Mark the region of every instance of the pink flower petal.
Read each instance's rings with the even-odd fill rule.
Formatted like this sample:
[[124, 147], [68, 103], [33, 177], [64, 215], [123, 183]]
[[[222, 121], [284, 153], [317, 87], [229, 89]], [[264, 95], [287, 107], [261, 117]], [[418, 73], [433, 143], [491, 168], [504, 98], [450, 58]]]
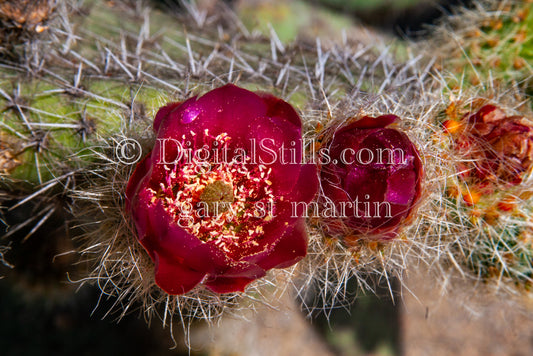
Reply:
[[272, 174], [271, 179], [276, 195], [285, 195], [292, 191], [302, 166], [301, 131], [293, 127], [285, 125], [285, 127], [268, 118], [262, 118], [254, 121], [250, 128], [248, 135], [256, 140], [256, 163], [263, 164], [272, 170]]
[[[297, 203], [309, 203], [315, 196], [317, 192], [318, 182], [318, 175], [317, 166], [310, 164], [305, 164], [301, 166], [301, 168], [298, 177], [298, 179], [292, 190], [290, 194], [290, 198], [292, 202]], [[302, 216], [299, 213], [298, 216]]]
[[407, 169], [403, 169], [395, 172], [388, 177], [387, 182], [387, 191], [385, 195], [385, 201], [396, 204], [402, 205], [406, 205], [410, 204], [412, 200], [415, 195], [416, 187], [417, 189], [415, 171]]
[[134, 199], [135, 195], [139, 190], [144, 180], [148, 178], [147, 175], [149, 175], [151, 171], [151, 167], [152, 163], [151, 159], [151, 155], [146, 155], [137, 165], [135, 169], [128, 182], [125, 193], [127, 205], [127, 209], [130, 209], [132, 199]]
[[288, 122], [292, 123], [297, 130], [300, 130], [302, 125], [300, 117], [291, 105], [284, 101], [268, 93], [257, 93], [265, 102], [267, 107], [267, 111], [266, 115], [271, 118], [275, 120], [279, 121], [282, 126], [286, 126], [287, 121]]
[[205, 277], [205, 273], [194, 271], [189, 269], [173, 259], [160, 255], [157, 251], [154, 252], [155, 270], [155, 280], [158, 286], [166, 292], [173, 295], [186, 293], [195, 287]]
[[207, 128], [211, 134], [216, 135], [225, 132], [232, 136], [239, 137], [244, 136], [250, 127], [250, 123], [255, 119], [261, 117], [266, 117], [267, 108], [263, 100], [252, 92], [229, 84], [213, 90], [198, 98], [194, 97], [187, 100], [164, 118], [158, 126], [158, 137], [170, 137], [179, 138], [183, 135], [191, 137], [190, 132], [194, 131], [198, 135], [202, 135]]
[[173, 102], [159, 109], [154, 120], [153, 125], [154, 132], [158, 132], [162, 122], [164, 120], [183, 103], [179, 102]]
[[246, 286], [258, 278], [263, 277], [261, 276], [251, 278], [237, 277], [237, 278], [218, 276], [212, 279], [205, 282], [206, 287], [212, 291], [216, 293], [224, 294], [225, 293], [244, 292]]
[[383, 115], [375, 118], [367, 116], [363, 117], [360, 119], [347, 126], [342, 130], [347, 131], [357, 128], [360, 129], [386, 128], [385, 127], [399, 120], [399, 117], [395, 115]]
[[259, 256], [255, 256], [254, 259], [259, 266], [266, 270], [273, 268], [284, 268], [293, 265], [304, 257], [307, 252], [307, 236], [304, 219], [299, 219], [298, 222], [290, 226], [285, 232], [273, 249]]

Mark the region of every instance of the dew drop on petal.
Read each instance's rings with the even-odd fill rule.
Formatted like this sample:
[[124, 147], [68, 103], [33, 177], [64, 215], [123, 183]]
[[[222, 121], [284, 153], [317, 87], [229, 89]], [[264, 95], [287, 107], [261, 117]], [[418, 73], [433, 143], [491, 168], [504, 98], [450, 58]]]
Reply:
[[188, 124], [192, 122], [198, 118], [201, 112], [199, 108], [192, 106], [186, 109], [185, 108], [183, 115], [181, 119], [181, 123]]

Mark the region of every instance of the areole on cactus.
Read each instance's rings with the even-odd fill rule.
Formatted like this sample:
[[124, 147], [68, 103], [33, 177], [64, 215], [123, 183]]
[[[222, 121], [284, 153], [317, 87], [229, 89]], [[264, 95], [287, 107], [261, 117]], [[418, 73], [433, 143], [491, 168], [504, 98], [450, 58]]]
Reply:
[[533, 4], [529, 1], [508, 1], [504, 2], [487, 2], [487, 6], [476, 7], [475, 9], [458, 9], [461, 16], [456, 16], [437, 29], [429, 49], [432, 55], [437, 54], [440, 66], [446, 74], [451, 73], [452, 77], [448, 79], [450, 87], [473, 87], [486, 86], [490, 80], [500, 87], [507, 87], [513, 82], [530, 95], [533, 91], [533, 86], [531, 81], [533, 53]]

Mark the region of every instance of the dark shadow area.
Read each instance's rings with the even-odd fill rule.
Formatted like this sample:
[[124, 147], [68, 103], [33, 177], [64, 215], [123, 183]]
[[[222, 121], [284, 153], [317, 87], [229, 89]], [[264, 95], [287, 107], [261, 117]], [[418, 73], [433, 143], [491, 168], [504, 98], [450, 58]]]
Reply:
[[[400, 37], [406, 37], [414, 39], [428, 34], [427, 28], [432, 25], [436, 24], [442, 17], [453, 13], [453, 9], [459, 6], [468, 7], [473, 6], [473, 0], [441, 0], [437, 2], [427, 1], [421, 1], [411, 6], [400, 8], [388, 4], [372, 6], [369, 5], [366, 9], [356, 8], [351, 1], [307, 0], [316, 5], [321, 6], [340, 12], [351, 15], [365, 25], [378, 28], [387, 32], [391, 32]], [[372, 0], [367, 1], [372, 4]]]
[[168, 330], [160, 330], [156, 327], [149, 329], [144, 320], [135, 315], [127, 316], [118, 323], [110, 316], [102, 320], [105, 313], [112, 305], [113, 300], [102, 300], [95, 312], [91, 316], [91, 312], [98, 303], [100, 292], [94, 287], [82, 288], [79, 292], [65, 295], [61, 299], [51, 300], [44, 298], [33, 298], [20, 289], [14, 290], [8, 280], [0, 280], [0, 287], [0, 346], [1, 354], [5, 356], [49, 355], [60, 356], [74, 355], [101, 356], [113, 355], [148, 356], [187, 355], [187, 353], [180, 353], [175, 350], [168, 350], [172, 345]]
[[[360, 0], [353, 1], [347, 0], [305, 0], [315, 6], [321, 7], [352, 16], [365, 25], [378, 28], [384, 31], [393, 33], [403, 38], [405, 37], [414, 39], [428, 35], [428, 27], [435, 24], [443, 17], [452, 14], [455, 7], [473, 7], [474, 0], [442, 0], [434, 1], [430, 0], [424, 1], [415, 1], [413, 5], [409, 6], [390, 6], [394, 1], [386, 2], [371, 0], [367, 0], [368, 4], [364, 6], [360, 4], [364, 2]], [[152, 5], [160, 9], [176, 11], [180, 12], [182, 0], [151, 0]], [[225, 3], [231, 7], [237, 0], [217, 0]]]
[[[399, 292], [400, 284], [396, 278], [390, 281], [393, 292], [392, 297], [386, 280], [376, 281], [369, 281], [374, 286], [376, 293], [364, 292], [359, 289], [356, 279], [351, 279], [347, 285], [348, 299], [352, 302], [347, 305], [330, 310], [313, 312], [311, 318], [311, 322], [324, 337], [334, 353], [340, 356], [347, 356], [358, 355], [358, 351], [370, 354], [377, 353], [391, 355], [402, 355], [401, 324], [401, 312]], [[307, 304], [314, 302], [307, 300]]]
[[[36, 198], [18, 207], [14, 206], [21, 199], [3, 199], [0, 203], [0, 238], [9, 234], [9, 248], [4, 257], [13, 268], [0, 264], [0, 355], [5, 356], [51, 355], [56, 356], [87, 355], [110, 356], [115, 355], [146, 356], [189, 355], [170, 349], [173, 345], [168, 328], [163, 330], [159, 320], [154, 320], [151, 329], [133, 305], [131, 312], [117, 323], [118, 312], [123, 310], [118, 306], [114, 306], [115, 298], [102, 297], [97, 286], [84, 286], [78, 291], [79, 285], [69, 281], [69, 275], [76, 281], [78, 273], [88, 267], [78, 263], [71, 238], [76, 232], [68, 222], [70, 218], [61, 199], [56, 197], [43, 201]], [[111, 308], [117, 312], [104, 317]], [[39, 223], [43, 217], [48, 215], [47, 219]], [[176, 335], [177, 341], [182, 336]], [[5, 238], [0, 242], [7, 243]]]

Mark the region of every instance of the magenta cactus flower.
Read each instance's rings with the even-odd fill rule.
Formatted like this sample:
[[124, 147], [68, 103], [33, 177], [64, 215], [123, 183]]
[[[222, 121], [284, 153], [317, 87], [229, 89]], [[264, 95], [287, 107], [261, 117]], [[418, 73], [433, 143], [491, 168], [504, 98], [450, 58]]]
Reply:
[[417, 149], [405, 133], [389, 126], [400, 118], [394, 115], [385, 115], [375, 118], [365, 117], [337, 130], [330, 141], [326, 143], [329, 151], [331, 162], [322, 166], [320, 176], [324, 195], [322, 201], [325, 205], [324, 215], [331, 218], [325, 221], [330, 233], [344, 236], [344, 241], [349, 244], [354, 240], [362, 238], [384, 240], [394, 238], [403, 222], [409, 217], [422, 194], [423, 166]]
[[302, 163], [301, 120], [293, 108], [287, 103], [269, 94], [257, 94], [233, 85], [227, 85], [211, 91], [199, 98], [193, 97], [182, 103], [172, 103], [160, 109], [155, 118], [153, 127], [157, 138], [153, 150], [139, 163], [129, 181], [126, 193], [128, 210], [136, 228], [138, 239], [155, 263], [155, 282], [166, 292], [173, 295], [186, 293], [201, 283], [214, 292], [223, 293], [242, 291], [251, 282], [265, 275], [268, 269], [290, 267], [306, 255], [307, 239], [304, 218], [291, 210], [291, 202], [310, 202], [319, 187], [316, 166]]

